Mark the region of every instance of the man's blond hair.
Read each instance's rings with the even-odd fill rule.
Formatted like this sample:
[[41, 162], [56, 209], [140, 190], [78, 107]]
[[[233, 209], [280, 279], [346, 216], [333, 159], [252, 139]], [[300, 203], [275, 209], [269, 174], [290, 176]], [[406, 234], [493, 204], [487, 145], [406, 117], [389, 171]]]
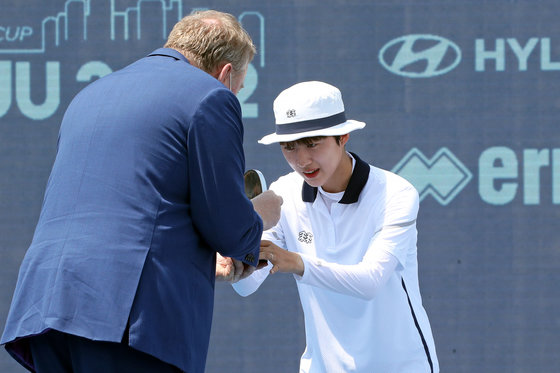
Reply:
[[256, 50], [251, 38], [234, 16], [230, 14], [212, 10], [194, 12], [180, 20], [173, 28], [164, 47], [172, 48], [180, 52], [194, 65], [209, 73], [213, 73], [222, 64], [231, 63], [235, 71], [241, 71], [254, 57]]

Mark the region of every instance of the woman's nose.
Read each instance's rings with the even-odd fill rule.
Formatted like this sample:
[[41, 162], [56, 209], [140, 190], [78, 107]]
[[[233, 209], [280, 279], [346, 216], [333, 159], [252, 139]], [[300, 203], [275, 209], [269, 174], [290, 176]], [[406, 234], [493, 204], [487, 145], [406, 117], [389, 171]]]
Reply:
[[311, 164], [311, 157], [308, 156], [307, 152], [303, 151], [298, 151], [297, 154], [296, 165], [301, 168], [304, 168]]

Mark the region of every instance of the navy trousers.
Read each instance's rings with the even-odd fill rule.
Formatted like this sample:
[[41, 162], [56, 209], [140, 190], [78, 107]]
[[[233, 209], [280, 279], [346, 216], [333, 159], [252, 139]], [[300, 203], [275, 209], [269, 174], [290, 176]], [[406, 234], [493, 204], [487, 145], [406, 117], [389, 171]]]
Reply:
[[56, 331], [51, 330], [43, 334], [29, 338], [29, 342], [35, 367], [37, 373], [134, 373], [180, 373], [181, 370], [154, 357], [129, 347], [126, 341], [119, 343], [96, 341]]

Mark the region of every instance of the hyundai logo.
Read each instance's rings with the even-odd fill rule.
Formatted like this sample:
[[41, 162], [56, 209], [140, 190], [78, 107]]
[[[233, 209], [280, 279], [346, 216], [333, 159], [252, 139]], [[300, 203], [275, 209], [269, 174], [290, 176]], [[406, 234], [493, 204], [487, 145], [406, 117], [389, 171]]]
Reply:
[[447, 39], [435, 35], [424, 34], [420, 35], [406, 35], [392, 40], [383, 46], [379, 53], [379, 60], [382, 66], [392, 73], [403, 76], [413, 78], [426, 78], [444, 74], [455, 68], [461, 60], [461, 52], [458, 46]]

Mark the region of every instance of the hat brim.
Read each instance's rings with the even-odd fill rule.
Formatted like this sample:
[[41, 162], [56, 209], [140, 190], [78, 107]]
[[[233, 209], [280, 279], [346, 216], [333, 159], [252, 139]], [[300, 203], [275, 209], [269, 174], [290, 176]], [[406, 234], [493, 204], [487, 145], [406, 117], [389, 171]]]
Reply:
[[331, 127], [309, 131], [290, 134], [280, 134], [273, 133], [265, 136], [257, 142], [259, 143], [267, 145], [274, 143], [295, 141], [296, 140], [309, 137], [324, 136], [337, 136], [346, 134], [358, 129], [361, 129], [365, 127], [366, 123], [354, 120], [347, 120], [347, 121]]

